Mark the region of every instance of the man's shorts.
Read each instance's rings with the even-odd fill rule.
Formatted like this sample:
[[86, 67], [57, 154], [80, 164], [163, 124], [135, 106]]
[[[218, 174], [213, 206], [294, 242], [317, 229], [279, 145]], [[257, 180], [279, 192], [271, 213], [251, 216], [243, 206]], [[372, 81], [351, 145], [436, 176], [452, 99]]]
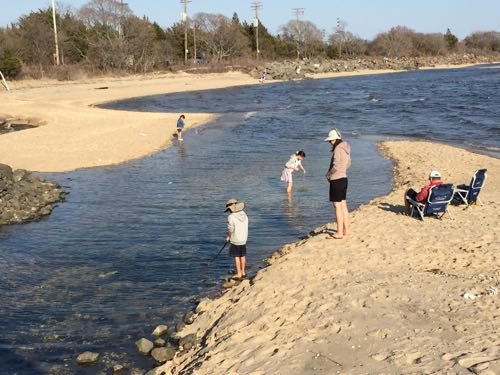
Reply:
[[231, 244], [230, 247], [229, 251], [229, 255], [232, 257], [241, 257], [246, 256], [246, 245], [237, 245]]
[[347, 192], [348, 182], [347, 178], [342, 178], [331, 181], [330, 182], [329, 198], [330, 202], [340, 202], [344, 200], [346, 200], [346, 196]]

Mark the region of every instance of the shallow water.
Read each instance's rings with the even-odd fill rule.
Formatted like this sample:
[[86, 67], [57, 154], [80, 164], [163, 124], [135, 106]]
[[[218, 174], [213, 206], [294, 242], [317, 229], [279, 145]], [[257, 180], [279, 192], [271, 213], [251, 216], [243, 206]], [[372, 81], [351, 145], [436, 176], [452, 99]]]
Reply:
[[[95, 373], [95, 368], [75, 370], [74, 359], [76, 354], [88, 349], [105, 353], [129, 353], [128, 357], [118, 361], [138, 363], [146, 367], [152, 365], [135, 354], [133, 342], [143, 335], [149, 335], [157, 323], [174, 324], [192, 303], [192, 298], [216, 292], [221, 278], [230, 272], [232, 265], [226, 254], [209, 263], [224, 242], [225, 230], [224, 204], [230, 196], [246, 201], [250, 220], [249, 263], [253, 274], [262, 264], [262, 260], [282, 245], [297, 239], [308, 231], [331, 220], [333, 216], [327, 200], [328, 188], [324, 175], [330, 157], [329, 146], [321, 141], [334, 124], [342, 129], [353, 150], [353, 165], [350, 171], [349, 201], [351, 209], [390, 190], [392, 163], [378, 155], [375, 145], [380, 135], [422, 136], [452, 143], [461, 143], [472, 137], [475, 149], [498, 152], [499, 101], [498, 69], [475, 69], [435, 71], [288, 83], [163, 96], [113, 105], [130, 109], [193, 111], [203, 112], [214, 107], [222, 116], [212, 123], [187, 133], [184, 142], [147, 158], [116, 166], [43, 176], [58, 180], [70, 193], [66, 202], [59, 205], [49, 217], [39, 222], [0, 228], [0, 372], [27, 374], [46, 373], [52, 365], [67, 366], [72, 373]], [[278, 181], [283, 165], [297, 148], [306, 150], [306, 175], [294, 174], [294, 193], [290, 202]], [[472, 123], [460, 122], [458, 118], [471, 119]]]

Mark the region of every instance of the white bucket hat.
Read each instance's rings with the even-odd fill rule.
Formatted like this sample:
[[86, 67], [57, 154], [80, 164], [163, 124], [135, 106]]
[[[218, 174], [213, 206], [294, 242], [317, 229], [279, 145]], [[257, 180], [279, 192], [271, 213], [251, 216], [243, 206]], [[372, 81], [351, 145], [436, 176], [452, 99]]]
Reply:
[[340, 132], [338, 129], [334, 129], [329, 132], [328, 137], [323, 141], [334, 141], [332, 140], [342, 139], [342, 137]]
[[439, 171], [434, 170], [430, 172], [429, 177], [430, 178], [441, 178], [441, 175]]

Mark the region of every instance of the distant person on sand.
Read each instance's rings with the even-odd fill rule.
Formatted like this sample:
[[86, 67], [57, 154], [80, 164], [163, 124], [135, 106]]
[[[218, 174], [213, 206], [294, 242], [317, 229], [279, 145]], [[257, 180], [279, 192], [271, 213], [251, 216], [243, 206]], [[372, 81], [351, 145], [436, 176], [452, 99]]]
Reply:
[[411, 212], [411, 205], [407, 198], [408, 196], [412, 199], [421, 203], [425, 202], [428, 196], [430, 188], [436, 185], [439, 185], [443, 183], [440, 172], [435, 170], [430, 172], [429, 177], [429, 183], [424, 186], [418, 193], [415, 190], [411, 188], [406, 191], [404, 195], [405, 209], [408, 216]]
[[267, 72], [265, 71], [263, 71], [260, 76], [259, 82], [262, 83], [266, 81], [267, 77]]
[[248, 217], [244, 211], [245, 205], [243, 202], [239, 202], [235, 199], [232, 198], [227, 201], [225, 212], [231, 212], [228, 216], [228, 222], [227, 226], [228, 230], [226, 240], [231, 242], [229, 251], [229, 255], [234, 258], [236, 273], [231, 279], [235, 281], [240, 281], [247, 276], [246, 271], [246, 244], [248, 236]]
[[287, 184], [286, 192], [291, 193], [292, 189], [293, 181], [292, 175], [293, 171], [302, 170], [305, 175], [306, 171], [302, 165], [302, 160], [304, 160], [306, 156], [305, 151], [299, 150], [294, 154], [290, 156], [290, 158], [285, 165], [285, 167], [282, 172], [281, 177], [281, 181]]
[[341, 133], [336, 129], [332, 129], [325, 140], [332, 145], [332, 155], [329, 168], [326, 174], [326, 177], [330, 184], [329, 193], [329, 198], [332, 203], [336, 215], [337, 231], [331, 238], [341, 239], [348, 235], [349, 219], [349, 215], [347, 205], [346, 196], [348, 184], [347, 174], [347, 170], [351, 165], [351, 152], [350, 145], [342, 139]]
[[177, 135], [179, 140], [183, 140], [182, 134], [184, 126], [185, 126], [185, 115], [181, 114], [178, 120], [177, 121]]

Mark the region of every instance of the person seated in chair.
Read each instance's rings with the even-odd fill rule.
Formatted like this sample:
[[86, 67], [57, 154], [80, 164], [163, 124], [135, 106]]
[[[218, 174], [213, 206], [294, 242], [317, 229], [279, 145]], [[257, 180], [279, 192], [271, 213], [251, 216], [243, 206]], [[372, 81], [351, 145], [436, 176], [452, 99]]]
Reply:
[[417, 201], [421, 203], [425, 203], [429, 193], [430, 188], [436, 185], [444, 184], [442, 180], [441, 181], [441, 176], [440, 172], [436, 171], [431, 171], [429, 175], [429, 183], [424, 186], [418, 193], [413, 189], [411, 188], [406, 191], [404, 197], [405, 206], [407, 215], [410, 215], [411, 211], [411, 204], [406, 197], [409, 197], [415, 201]]

